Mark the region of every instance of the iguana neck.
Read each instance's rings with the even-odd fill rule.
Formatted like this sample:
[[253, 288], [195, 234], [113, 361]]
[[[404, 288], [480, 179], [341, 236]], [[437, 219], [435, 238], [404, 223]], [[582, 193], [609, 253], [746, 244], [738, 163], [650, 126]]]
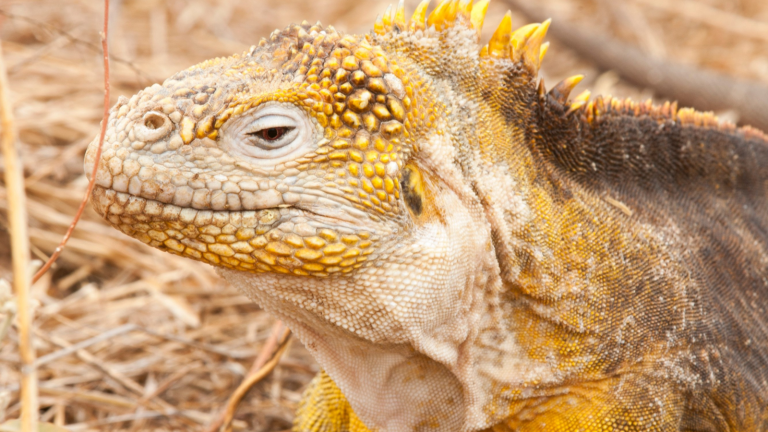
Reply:
[[[477, 365], [477, 345], [480, 338], [489, 338], [477, 324], [482, 323], [494, 334], [504, 336], [497, 307], [500, 284], [497, 264], [491, 253], [472, 255], [465, 252], [475, 250], [492, 251], [489, 235], [480, 213], [472, 214], [460, 210], [449, 215], [448, 231], [435, 230], [413, 239], [404, 239], [393, 247], [382, 272], [375, 267], [356, 276], [338, 278], [337, 289], [329, 291], [324, 285], [315, 285], [303, 278], [269, 275], [255, 275], [221, 268], [221, 274], [234, 286], [246, 293], [266, 309], [286, 322], [343, 392], [358, 417], [374, 430], [409, 431], [425, 425], [439, 425], [442, 430], [478, 430], [491, 425], [495, 419], [483, 411], [489, 401], [484, 399], [486, 378], [482, 374], [486, 364]], [[364, 337], [341, 328], [339, 318], [350, 312], [379, 317], [377, 333], [385, 338]], [[399, 295], [424, 297], [423, 306], [408, 310], [400, 309], [386, 287], [394, 279], [400, 279]], [[338, 304], [337, 295], [346, 290], [362, 291], [363, 286], [373, 293], [376, 286], [382, 287], [381, 296], [370, 296], [350, 311], [351, 305]], [[425, 274], [397, 274], [397, 263], [415, 256], [424, 261]], [[419, 250], [426, 244], [433, 246], [440, 243], [451, 244], [458, 247], [444, 249], [449, 257], [418, 257]], [[457, 291], [441, 289], [448, 283], [462, 285], [460, 302], [446, 294]], [[310, 300], [325, 306], [322, 314], [308, 312], [301, 306]], [[295, 284], [303, 286], [303, 294], [295, 295]]]

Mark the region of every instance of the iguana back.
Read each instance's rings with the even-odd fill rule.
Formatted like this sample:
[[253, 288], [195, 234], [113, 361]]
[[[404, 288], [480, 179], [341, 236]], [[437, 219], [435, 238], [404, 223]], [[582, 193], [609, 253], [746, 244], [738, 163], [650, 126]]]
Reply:
[[[636, 369], [639, 388], [662, 389], [677, 396], [664, 398], [668, 409], [678, 404], [682, 418], [673, 418], [683, 430], [764, 430], [767, 426], [768, 384], [768, 210], [768, 147], [762, 132], [719, 124], [711, 115], [678, 109], [673, 104], [661, 107], [600, 98], [568, 116], [563, 114], [567, 108], [546, 100], [540, 139], [533, 140], [532, 151], [538, 156], [539, 172], [549, 180], [552, 196], [558, 197], [567, 209], [569, 200], [583, 201], [578, 207], [589, 209], [590, 217], [578, 217], [582, 237], [593, 239], [590, 248], [612, 248], [601, 267], [614, 266], [605, 272], [611, 295], [607, 303], [600, 295], [574, 300], [578, 312], [564, 311], [562, 300], [553, 310], [558, 319], [571, 322], [588, 310], [613, 317], [606, 322], [599, 321], [584, 327], [600, 335], [601, 342], [595, 345], [595, 357], [605, 359], [605, 374], [624, 368]], [[536, 290], [537, 296], [552, 292], [546, 289]], [[628, 249], [622, 240], [635, 243]]]

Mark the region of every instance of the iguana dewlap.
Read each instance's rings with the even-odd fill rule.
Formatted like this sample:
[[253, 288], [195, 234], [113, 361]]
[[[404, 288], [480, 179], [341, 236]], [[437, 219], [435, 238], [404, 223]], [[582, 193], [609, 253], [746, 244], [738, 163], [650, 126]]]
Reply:
[[[768, 139], [760, 131], [718, 123], [714, 117], [687, 109], [584, 96], [567, 101], [578, 76], [547, 90], [537, 76], [549, 22], [513, 29], [508, 13], [487, 45], [478, 45], [487, 2], [443, 1], [427, 18], [425, 1], [407, 23], [402, 5], [378, 19], [371, 34], [356, 36], [305, 23], [277, 31], [244, 54], [209, 60], [118, 102], [111, 113], [92, 202], [113, 226], [151, 246], [215, 265], [223, 277], [288, 324], [323, 367], [297, 412], [297, 431], [509, 431], [687, 431], [768, 431]], [[86, 172], [94, 164], [95, 142], [86, 153]]]

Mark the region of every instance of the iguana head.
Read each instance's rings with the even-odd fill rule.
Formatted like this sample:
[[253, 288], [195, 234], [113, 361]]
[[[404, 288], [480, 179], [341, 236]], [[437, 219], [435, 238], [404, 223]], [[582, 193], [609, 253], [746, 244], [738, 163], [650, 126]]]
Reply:
[[[93, 198], [95, 209], [117, 228], [151, 246], [220, 267], [223, 275], [287, 321], [321, 360], [334, 354], [315, 345], [330, 342], [315, 335], [344, 335], [379, 344], [402, 344], [437, 362], [456, 366], [459, 346], [478, 331], [476, 322], [485, 311], [482, 300], [497, 282], [499, 271], [483, 201], [509, 185], [499, 183], [499, 191], [482, 191], [473, 186], [473, 176], [494, 177], [497, 173], [478, 170], [482, 162], [512, 155], [523, 134], [527, 105], [536, 92], [536, 73], [546, 46], [541, 46], [548, 24], [526, 26], [513, 32], [508, 14], [488, 44], [479, 45], [479, 33], [489, 1], [443, 1], [427, 18], [425, 0], [406, 23], [402, 4], [378, 20], [371, 35], [345, 35], [331, 27], [301, 23], [276, 32], [243, 54], [202, 62], [128, 98], [121, 98], [111, 112]], [[95, 141], [86, 154], [86, 172], [94, 164]], [[322, 364], [333, 376], [334, 362], [339, 359]]]

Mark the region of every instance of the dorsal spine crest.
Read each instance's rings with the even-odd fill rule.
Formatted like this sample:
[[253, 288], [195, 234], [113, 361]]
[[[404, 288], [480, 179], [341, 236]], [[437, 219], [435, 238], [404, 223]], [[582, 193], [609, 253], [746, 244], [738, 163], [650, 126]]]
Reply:
[[[389, 6], [383, 15], [378, 16], [374, 24], [374, 33], [380, 36], [406, 31], [415, 32], [433, 28], [436, 32], [441, 33], [450, 28], [460, 26], [474, 30], [476, 35], [475, 41], [479, 41], [480, 35], [489, 4], [489, 0], [481, 0], [475, 3], [471, 0], [443, 0], [427, 15], [429, 0], [422, 1], [415, 10], [409, 22], [406, 24], [404, 6], [401, 0], [396, 7]], [[550, 44], [543, 42], [550, 24], [550, 19], [540, 24], [527, 24], [513, 31], [511, 12], [507, 12], [488, 43], [480, 48], [479, 57], [490, 57], [509, 60], [514, 63], [522, 62], [531, 75], [536, 76], [543, 58]]]
[[[590, 101], [591, 92], [587, 89], [569, 102], [568, 98], [574, 88], [584, 77], [578, 74], [564, 80], [548, 91], [541, 80], [533, 90], [541, 100], [548, 98], [563, 107], [566, 115], [577, 114], [585, 117], [589, 122], [593, 122], [608, 114], [647, 115], [660, 121], [667, 120], [678, 121], [683, 124], [732, 130], [735, 126], [718, 120], [712, 113], [703, 113], [690, 109], [678, 109], [676, 103], [667, 103], [655, 107], [651, 102], [637, 103], [630, 100], [619, 100], [609, 97], [601, 97]], [[441, 0], [430, 14], [426, 14], [431, 0], [423, 0], [416, 8], [410, 20], [406, 23], [404, 5], [402, 0], [394, 7], [390, 5], [382, 16], [377, 17], [374, 26], [374, 32], [381, 37], [393, 33], [424, 31], [432, 28], [440, 34], [451, 27], [462, 26], [474, 30], [478, 41], [490, 0], [481, 0], [475, 3], [471, 0]], [[531, 23], [513, 30], [511, 12], [507, 11], [488, 43], [482, 46], [479, 51], [480, 59], [488, 57], [498, 60], [507, 60], [522, 67], [521, 71], [528, 71], [530, 82], [534, 82], [550, 44], [544, 40], [551, 23], [549, 19], [541, 23]], [[300, 38], [315, 28], [310, 29], [308, 23], [303, 23], [301, 27], [294, 30]], [[273, 40], [281, 31], [271, 35]], [[751, 134], [755, 132], [744, 130]]]

